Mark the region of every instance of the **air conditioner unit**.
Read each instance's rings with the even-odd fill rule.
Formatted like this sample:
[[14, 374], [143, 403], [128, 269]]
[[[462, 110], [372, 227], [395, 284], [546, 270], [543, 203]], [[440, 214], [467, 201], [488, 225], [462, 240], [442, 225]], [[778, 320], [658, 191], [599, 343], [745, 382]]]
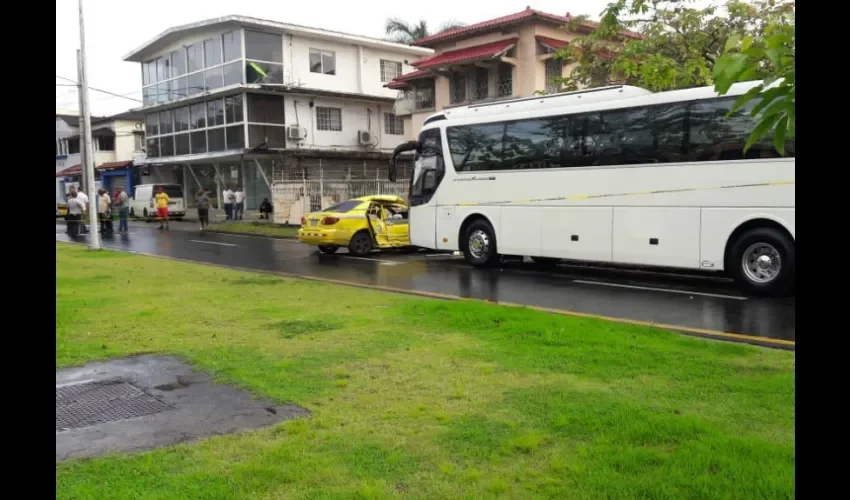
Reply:
[[360, 130], [362, 131], [358, 131], [358, 140], [360, 145], [373, 145], [373, 139], [370, 131], [364, 131]]
[[295, 125], [291, 125], [287, 127], [287, 139], [290, 140], [298, 141], [302, 140], [306, 138], [306, 130], [302, 127]]

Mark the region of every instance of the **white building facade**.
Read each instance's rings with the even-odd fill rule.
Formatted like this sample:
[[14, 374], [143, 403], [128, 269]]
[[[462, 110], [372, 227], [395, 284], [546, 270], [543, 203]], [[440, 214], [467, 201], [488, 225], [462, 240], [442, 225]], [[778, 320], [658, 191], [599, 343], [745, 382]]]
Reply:
[[430, 49], [417, 48], [365, 37], [239, 16], [229, 16], [171, 28], [126, 56], [124, 60], [141, 63], [146, 139], [146, 164], [153, 182], [182, 182], [191, 203], [200, 187], [219, 195], [225, 186], [245, 188], [248, 209], [255, 209], [264, 197], [270, 197], [273, 181], [322, 176], [348, 179], [386, 175], [386, 161], [392, 149], [407, 138], [402, 119], [393, 115], [393, 103], [397, 92], [383, 86], [394, 78], [413, 69], [407, 62], [432, 53]]

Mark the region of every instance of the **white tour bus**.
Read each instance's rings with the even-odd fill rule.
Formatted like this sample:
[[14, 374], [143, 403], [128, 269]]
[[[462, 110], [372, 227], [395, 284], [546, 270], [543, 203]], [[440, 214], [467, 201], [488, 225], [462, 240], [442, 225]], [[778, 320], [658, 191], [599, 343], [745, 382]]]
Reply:
[[415, 165], [409, 193], [411, 245], [430, 249], [463, 251], [467, 261], [476, 266], [496, 264], [502, 256], [531, 256], [535, 262], [550, 265], [561, 259], [566, 260], [726, 272], [752, 293], [777, 294], [793, 291], [795, 279], [795, 143], [788, 140], [783, 157], [775, 149], [772, 136], [742, 152], [754, 122], [749, 113], [758, 100], [726, 118], [736, 98], [760, 82], [734, 84], [726, 96], [720, 96], [710, 87], [656, 93], [630, 86], [615, 86], [454, 108], [432, 115], [425, 122], [419, 139], [398, 146], [390, 163], [390, 179], [395, 179], [397, 154], [415, 150]]

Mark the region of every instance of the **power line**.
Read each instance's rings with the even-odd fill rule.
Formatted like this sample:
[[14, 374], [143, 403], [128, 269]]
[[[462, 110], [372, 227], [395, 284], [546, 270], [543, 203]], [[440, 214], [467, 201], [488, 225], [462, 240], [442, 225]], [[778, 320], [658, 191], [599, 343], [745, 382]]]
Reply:
[[[130, 100], [141, 103], [142, 100], [134, 98], [108, 91], [89, 86], [89, 90], [92, 90], [98, 92], [125, 99]], [[57, 75], [55, 77], [74, 83], [74, 85], [65, 84], [61, 84], [57, 83], [56, 86], [78, 86], [77, 82], [71, 79]]]

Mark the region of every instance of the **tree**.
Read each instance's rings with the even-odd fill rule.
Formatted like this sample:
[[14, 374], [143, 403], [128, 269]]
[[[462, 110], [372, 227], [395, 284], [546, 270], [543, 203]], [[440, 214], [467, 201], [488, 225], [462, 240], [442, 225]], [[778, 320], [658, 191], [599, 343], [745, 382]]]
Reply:
[[786, 140], [795, 138], [795, 14], [793, 10], [772, 18], [761, 34], [755, 36], [750, 34], [735, 34], [728, 39], [725, 53], [717, 62], [714, 68], [715, 90], [724, 95], [735, 82], [754, 80], [758, 76], [766, 75], [763, 82], [740, 97], [736, 102], [732, 112], [736, 111], [758, 96], [761, 100], [751, 109], [751, 115], [756, 118], [757, 123], [746, 144], [745, 151], [772, 131], [775, 149], [783, 155]]
[[[795, 4], [793, 0], [756, 0], [750, 3], [739, 0], [730, 0], [700, 8], [694, 7], [694, 0], [616, 0], [603, 11], [598, 28], [584, 38], [575, 41], [555, 55], [566, 63], [579, 63], [569, 77], [555, 79], [568, 90], [614, 84], [630, 84], [656, 91], [671, 90], [716, 84], [718, 92], [725, 93], [735, 81], [766, 79], [767, 84], [784, 77], [779, 90], [754, 90], [737, 102], [735, 111], [762, 92], [763, 100], [751, 111], [757, 115], [766, 109], [771, 113], [767, 122], [759, 122], [747, 147], [769, 132], [774, 125], [783, 125], [785, 129], [780, 141], [793, 136], [794, 14]], [[639, 33], [642, 39], [624, 39], [621, 33], [626, 30]], [[569, 27], [573, 29], [580, 23], [586, 22], [586, 18], [573, 18]]]
[[[385, 31], [388, 38], [396, 43], [411, 44], [416, 40], [422, 38], [432, 35], [428, 28], [427, 21], [421, 20], [416, 24], [412, 24], [397, 18], [390, 18], [386, 20]], [[450, 21], [442, 24], [434, 34], [465, 26], [464, 23]]]

